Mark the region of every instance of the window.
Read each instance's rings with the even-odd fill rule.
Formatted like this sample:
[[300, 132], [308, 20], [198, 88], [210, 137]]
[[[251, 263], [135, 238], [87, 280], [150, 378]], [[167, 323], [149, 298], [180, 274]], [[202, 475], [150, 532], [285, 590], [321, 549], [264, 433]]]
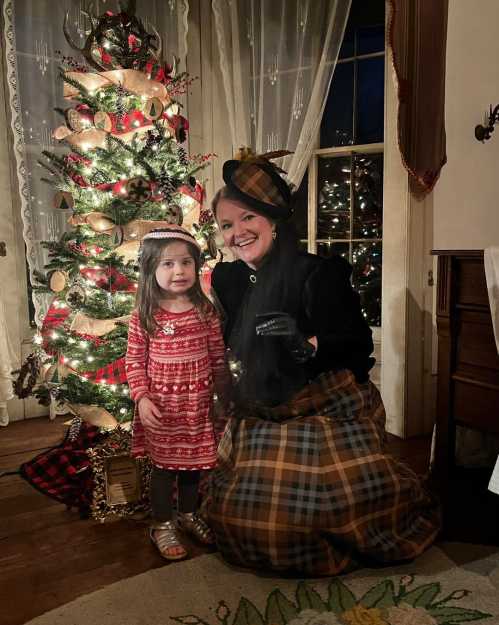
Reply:
[[315, 150], [308, 172], [298, 192], [301, 200], [297, 205], [306, 206], [308, 197], [308, 211], [296, 211], [295, 222], [304, 248], [325, 257], [335, 254], [343, 255], [353, 266], [352, 283], [361, 296], [363, 313], [371, 326], [381, 326], [382, 215], [383, 209], [383, 171], [385, 28], [385, 0], [372, 0], [368, 3], [358, 0], [353, 0], [350, 14], [324, 112], [320, 132], [320, 147]]

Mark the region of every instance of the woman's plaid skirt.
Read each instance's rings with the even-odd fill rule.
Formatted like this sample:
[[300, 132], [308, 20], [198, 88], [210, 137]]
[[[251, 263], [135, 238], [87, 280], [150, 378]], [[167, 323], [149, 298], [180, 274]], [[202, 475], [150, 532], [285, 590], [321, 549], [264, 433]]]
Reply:
[[384, 452], [385, 413], [380, 394], [372, 383], [357, 384], [351, 371], [343, 370], [321, 376], [287, 404], [271, 409], [247, 408], [228, 424], [218, 450], [218, 466], [211, 474], [205, 512], [216, 537], [219, 550], [228, 561], [244, 566], [293, 571], [310, 575], [337, 574], [364, 561], [386, 563], [411, 559], [423, 552], [433, 541], [439, 529], [440, 515], [438, 503], [424, 488], [414, 472]]

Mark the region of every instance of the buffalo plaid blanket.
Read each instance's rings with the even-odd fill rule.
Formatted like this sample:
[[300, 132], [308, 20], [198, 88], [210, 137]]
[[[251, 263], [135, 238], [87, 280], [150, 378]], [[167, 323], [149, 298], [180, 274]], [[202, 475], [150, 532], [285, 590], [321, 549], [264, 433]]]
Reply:
[[334, 373], [324, 374], [287, 404], [271, 409], [255, 406], [246, 408], [227, 426], [218, 451], [218, 466], [212, 472], [204, 511], [217, 537], [218, 548], [227, 560], [241, 565], [299, 572], [311, 575], [337, 574], [365, 561], [384, 563], [413, 559], [431, 544], [439, 529], [440, 517], [438, 504], [411, 470], [383, 451], [385, 414], [380, 394], [372, 383], [358, 384], [348, 370]]
[[97, 427], [91, 426], [83, 422], [75, 439], [71, 440], [69, 433], [69, 428], [62, 443], [50, 449], [43, 452], [31, 460], [21, 465], [20, 470], [21, 476], [35, 488], [44, 494], [64, 504], [69, 508], [76, 507], [82, 516], [87, 515], [92, 501], [93, 482], [91, 465], [86, 450], [96, 444], [101, 436]]

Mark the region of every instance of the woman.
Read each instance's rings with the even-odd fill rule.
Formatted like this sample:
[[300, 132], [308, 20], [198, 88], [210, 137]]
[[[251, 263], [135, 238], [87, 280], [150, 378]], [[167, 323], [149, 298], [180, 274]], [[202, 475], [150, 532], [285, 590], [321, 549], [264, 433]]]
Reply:
[[212, 474], [206, 511], [221, 553], [231, 562], [249, 566], [295, 571], [312, 575], [339, 573], [362, 561], [385, 563], [413, 559], [432, 543], [439, 529], [439, 508], [413, 472], [383, 452], [385, 413], [379, 393], [369, 379], [369, 370], [374, 363], [371, 332], [362, 314], [358, 295], [350, 285], [351, 266], [340, 257], [326, 259], [300, 252], [286, 220], [292, 214], [290, 189], [275, 167], [264, 157], [241, 161], [231, 160], [223, 165], [224, 186], [213, 199], [213, 210], [225, 243], [239, 259], [232, 263], [218, 263], [212, 275], [212, 286], [226, 316], [225, 338], [231, 354], [231, 367], [238, 381], [234, 388], [235, 418], [228, 426], [219, 448], [218, 466]]

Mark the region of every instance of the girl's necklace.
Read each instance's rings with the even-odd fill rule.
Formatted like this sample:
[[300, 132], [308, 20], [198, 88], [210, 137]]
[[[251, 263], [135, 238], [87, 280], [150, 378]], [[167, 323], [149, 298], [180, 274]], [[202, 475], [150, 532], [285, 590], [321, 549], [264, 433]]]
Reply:
[[162, 331], [167, 335], [174, 335], [175, 333], [175, 325], [170, 321], [169, 321], [162, 326]]
[[[162, 326], [162, 330], [166, 335], [170, 336], [175, 334], [175, 323], [171, 320], [167, 320]], [[184, 310], [175, 310], [174, 312], [182, 313], [183, 312], [187, 312], [192, 306], [192, 305], [189, 301], [189, 307], [188, 307]]]

